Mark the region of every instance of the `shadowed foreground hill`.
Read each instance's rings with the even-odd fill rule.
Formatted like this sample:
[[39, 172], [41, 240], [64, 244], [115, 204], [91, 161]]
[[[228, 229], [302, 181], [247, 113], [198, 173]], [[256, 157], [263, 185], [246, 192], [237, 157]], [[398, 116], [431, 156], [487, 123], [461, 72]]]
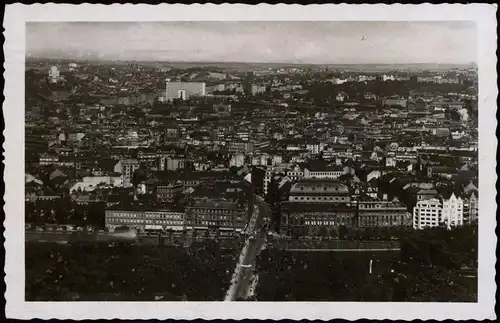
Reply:
[[26, 243], [26, 301], [63, 301], [78, 300], [97, 301], [101, 300], [132, 301], [150, 301], [154, 300], [175, 301], [222, 301], [230, 280], [237, 252], [229, 250], [221, 250], [216, 246], [193, 246], [188, 249], [184, 248], [125, 245], [111, 247], [107, 244], [97, 243], [77, 245], [63, 245], [48, 243]]
[[[400, 254], [387, 252], [291, 252], [273, 249], [263, 251], [258, 259], [259, 284], [256, 297], [260, 301], [380, 301], [433, 302], [477, 302], [477, 228], [468, 226], [449, 231], [439, 228], [413, 232], [401, 240], [401, 250]], [[372, 260], [372, 274], [369, 273], [370, 260]]]

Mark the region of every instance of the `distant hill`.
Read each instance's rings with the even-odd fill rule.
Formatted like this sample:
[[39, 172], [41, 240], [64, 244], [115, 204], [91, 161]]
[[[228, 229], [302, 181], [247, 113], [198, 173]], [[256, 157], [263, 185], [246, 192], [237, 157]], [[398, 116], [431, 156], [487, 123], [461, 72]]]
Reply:
[[263, 63], [257, 62], [253, 63], [241, 62], [184, 62], [162, 61], [123, 61], [101, 60], [85, 60], [87, 61], [64, 59], [55, 59], [26, 57], [27, 63], [36, 61], [64, 63], [75, 62], [86, 62], [98, 65], [105, 64], [117, 65], [130, 64], [135, 64], [153, 67], [158, 66], [169, 67], [177, 69], [212, 68], [228, 71], [234, 70], [241, 71], [246, 71], [258, 69], [275, 68], [305, 68], [318, 69], [323, 68], [349, 70], [352, 71], [378, 72], [399, 70], [404, 71], [416, 71], [423, 70], [434, 71], [447, 70], [457, 68], [476, 68], [474, 61], [467, 64], [450, 64], [428, 63], [389, 64], [379, 64], [375, 63], [361, 64], [318, 64], [296, 63]]

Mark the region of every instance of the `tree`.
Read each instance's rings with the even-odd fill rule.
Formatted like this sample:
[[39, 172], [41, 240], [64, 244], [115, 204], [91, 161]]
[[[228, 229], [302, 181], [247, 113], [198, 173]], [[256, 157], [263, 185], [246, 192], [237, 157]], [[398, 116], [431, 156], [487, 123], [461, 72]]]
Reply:
[[301, 228], [295, 227], [291, 229], [291, 235], [293, 239], [297, 239], [302, 236], [302, 232]]
[[105, 213], [106, 203], [104, 202], [97, 202], [95, 203], [91, 203], [88, 212], [88, 224], [102, 229], [105, 225]]
[[130, 230], [131, 229], [127, 226], [120, 226], [115, 228], [115, 232], [125, 232]]
[[326, 226], [323, 226], [319, 228], [318, 232], [318, 236], [322, 237], [326, 237], [328, 236], [328, 232]]
[[346, 226], [345, 225], [341, 225], [339, 228], [339, 234], [338, 234], [340, 239], [345, 240], [347, 236], [348, 232], [348, 230]]

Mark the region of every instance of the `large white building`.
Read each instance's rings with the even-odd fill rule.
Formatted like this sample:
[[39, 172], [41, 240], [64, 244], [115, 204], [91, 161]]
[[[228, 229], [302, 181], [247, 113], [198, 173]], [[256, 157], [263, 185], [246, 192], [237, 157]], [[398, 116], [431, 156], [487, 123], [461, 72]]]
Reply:
[[55, 83], [59, 80], [60, 75], [57, 66], [52, 66], [49, 71], [48, 75], [50, 82]]
[[167, 80], [166, 84], [165, 101], [171, 101], [175, 99], [179, 99], [186, 100], [193, 96], [206, 96], [206, 84], [203, 82], [168, 82]]
[[443, 202], [435, 198], [418, 201], [413, 210], [413, 227], [416, 229], [421, 229], [435, 227], [442, 225], [449, 229], [458, 226], [462, 226], [464, 221], [464, 204], [461, 198], [452, 194], [449, 199], [443, 199]]
[[448, 229], [454, 227], [463, 225], [463, 200], [459, 197], [457, 198], [453, 193], [449, 199], [443, 201], [443, 207], [441, 215], [441, 219]]
[[418, 201], [416, 205], [413, 210], [413, 227], [416, 229], [421, 229], [439, 226], [440, 220], [441, 219], [442, 205], [440, 201], [435, 198], [430, 199]]

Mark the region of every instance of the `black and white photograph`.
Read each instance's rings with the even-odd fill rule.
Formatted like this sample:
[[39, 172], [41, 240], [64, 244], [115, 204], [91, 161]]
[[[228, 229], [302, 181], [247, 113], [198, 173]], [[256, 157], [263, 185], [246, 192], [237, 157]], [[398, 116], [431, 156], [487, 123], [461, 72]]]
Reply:
[[[16, 181], [24, 196], [16, 196], [18, 214], [8, 214], [22, 220], [21, 245], [15, 246], [24, 260], [18, 276], [24, 279], [23, 303], [110, 304], [135, 307], [122, 302], [148, 302], [159, 308], [166, 303], [217, 302], [224, 304], [292, 303], [299, 307], [305, 302], [334, 307], [336, 302], [381, 303], [407, 303], [417, 311], [421, 303], [453, 304], [466, 307], [479, 304], [481, 291], [480, 264], [495, 266], [495, 192], [479, 174], [483, 172], [494, 186], [494, 161], [482, 162], [495, 154], [495, 119], [491, 129], [481, 129], [480, 113], [496, 114], [495, 92], [488, 105], [481, 102], [480, 31], [477, 19], [407, 20], [234, 20], [141, 21], [142, 15], [134, 20], [98, 21], [93, 20], [24, 21], [24, 35], [22, 105], [3, 109], [21, 109], [23, 120], [16, 125], [24, 135], [14, 140], [23, 160], [12, 161], [19, 169]], [[488, 155], [480, 155], [480, 129], [489, 136]], [[491, 241], [493, 253], [481, 256], [480, 235]]]

